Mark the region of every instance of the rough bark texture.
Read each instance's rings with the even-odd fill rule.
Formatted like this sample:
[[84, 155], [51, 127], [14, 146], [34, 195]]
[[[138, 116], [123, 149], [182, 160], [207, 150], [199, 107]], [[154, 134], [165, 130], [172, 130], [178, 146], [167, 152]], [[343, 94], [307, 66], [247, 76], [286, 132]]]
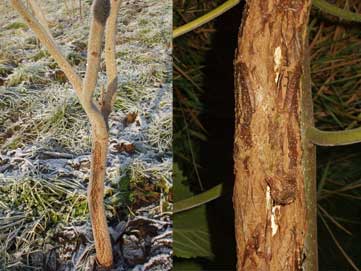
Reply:
[[235, 171], [234, 203], [238, 261], [237, 270], [251, 271], [256, 270], [301, 270], [304, 258], [304, 241], [306, 233], [305, 174], [303, 168], [303, 134], [301, 130], [302, 78], [304, 71], [304, 61], [306, 32], [311, 0], [248, 0], [239, 34], [238, 49], [235, 59], [235, 79], [236, 123], [234, 161]]
[[99, 264], [104, 267], [111, 267], [113, 261], [111, 241], [108, 229], [103, 200], [104, 192], [104, 181], [105, 175], [108, 145], [108, 135], [107, 131], [104, 131], [102, 138], [93, 131], [93, 145], [92, 150], [91, 171], [90, 182], [88, 188], [88, 199], [89, 197], [88, 206], [91, 219], [94, 238], [97, 257]]

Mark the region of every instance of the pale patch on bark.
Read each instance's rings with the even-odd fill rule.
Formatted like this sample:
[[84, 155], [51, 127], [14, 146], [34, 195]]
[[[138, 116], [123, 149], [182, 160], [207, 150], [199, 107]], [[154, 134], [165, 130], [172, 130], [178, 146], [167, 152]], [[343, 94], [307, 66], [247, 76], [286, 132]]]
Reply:
[[277, 233], [279, 226], [278, 227], [278, 222], [280, 211], [280, 205], [277, 205], [273, 206], [273, 202], [271, 194], [271, 189], [269, 185], [267, 185], [266, 190], [266, 206], [267, 210], [269, 210], [271, 214], [270, 218], [271, 224], [272, 238]]
[[274, 61], [275, 67], [274, 65], [274, 70], [276, 74], [275, 79], [275, 83], [278, 84], [280, 74], [279, 70], [282, 62], [282, 51], [280, 46], [279, 46], [275, 49], [274, 56]]
[[272, 207], [271, 218], [271, 224], [272, 234], [272, 238], [277, 232], [279, 227], [277, 223], [278, 219], [278, 215], [280, 214], [280, 205], [277, 205]]
[[266, 206], [267, 210], [270, 210], [272, 206], [271, 190], [269, 185], [267, 185], [266, 192]]

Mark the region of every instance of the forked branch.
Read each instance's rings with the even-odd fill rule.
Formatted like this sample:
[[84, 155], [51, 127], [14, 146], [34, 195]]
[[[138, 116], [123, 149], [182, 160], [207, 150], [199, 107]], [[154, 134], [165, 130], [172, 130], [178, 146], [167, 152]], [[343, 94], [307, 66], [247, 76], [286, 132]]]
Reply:
[[87, 56], [87, 66], [85, 76], [83, 82], [83, 87], [80, 99], [84, 100], [84, 108], [87, 114], [92, 127], [92, 146], [91, 173], [88, 188], [88, 206], [91, 219], [97, 257], [99, 264], [106, 267], [112, 266], [113, 259], [111, 242], [107, 224], [103, 200], [104, 194], [104, 184], [108, 143], [108, 129], [107, 124], [100, 111], [95, 105], [93, 101], [93, 96], [97, 83], [97, 78], [100, 66], [101, 54], [106, 21], [110, 10], [110, 5], [109, 1], [95, 0], [92, 6], [92, 16], [88, 43]]
[[[117, 70], [115, 56], [115, 47], [116, 19], [120, 4], [120, 0], [94, 0], [92, 6], [92, 13], [89, 38], [88, 43], [87, 66], [85, 76], [83, 82], [81, 79], [60, 51], [56, 45], [47, 26], [46, 19], [39, 6], [34, 0], [29, 1], [36, 17], [27, 11], [23, 4], [20, 0], [10, 0], [13, 6], [23, 18], [36, 35], [40, 41], [48, 50], [65, 74], [74, 88], [82, 106], [88, 116], [92, 131], [92, 158], [90, 179], [88, 189], [88, 202], [98, 262], [102, 267], [111, 267], [113, 260], [111, 242], [106, 219], [103, 200], [104, 194], [104, 184], [106, 165], [108, 146], [108, 125], [107, 121], [112, 107], [111, 103], [115, 94], [117, 87]], [[102, 94], [100, 109], [96, 104], [93, 98], [97, 83], [97, 79], [99, 71], [104, 33], [106, 33], [106, 65], [108, 81], [107, 91]]]

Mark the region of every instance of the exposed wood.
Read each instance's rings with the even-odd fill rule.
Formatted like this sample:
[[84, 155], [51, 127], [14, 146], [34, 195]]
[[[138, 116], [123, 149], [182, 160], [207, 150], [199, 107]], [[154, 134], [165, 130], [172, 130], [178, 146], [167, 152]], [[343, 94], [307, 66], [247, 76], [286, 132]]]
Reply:
[[99, 264], [104, 267], [111, 267], [113, 263], [112, 247], [106, 218], [103, 200], [104, 192], [104, 183], [108, 145], [108, 138], [104, 135], [100, 140], [98, 135], [94, 134], [94, 128], [93, 131], [93, 141], [91, 165], [91, 172], [90, 181], [88, 187], [88, 206], [91, 219], [97, 259]]
[[236, 124], [234, 154], [235, 179], [234, 196], [235, 222], [238, 262], [237, 271], [268, 270], [301, 270], [304, 259], [304, 247], [306, 231], [305, 173], [303, 166], [303, 149], [304, 135], [301, 130], [302, 87], [302, 76], [304, 72], [305, 41], [307, 37], [307, 26], [311, 0], [248, 0], [246, 6], [239, 34], [238, 47], [235, 59], [235, 90]]

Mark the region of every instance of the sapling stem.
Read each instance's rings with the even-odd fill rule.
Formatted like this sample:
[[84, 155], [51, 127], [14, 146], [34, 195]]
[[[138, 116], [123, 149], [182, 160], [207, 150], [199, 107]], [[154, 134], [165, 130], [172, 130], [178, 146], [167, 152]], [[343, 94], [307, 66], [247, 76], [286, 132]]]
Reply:
[[173, 214], [182, 212], [199, 206], [218, 198], [222, 195], [223, 188], [223, 184], [219, 184], [206, 191], [199, 194], [177, 202], [174, 205], [173, 210]]
[[309, 140], [316, 145], [323, 146], [335, 146], [348, 145], [357, 143], [361, 142], [361, 128], [352, 129], [348, 130], [340, 131], [323, 131], [313, 127], [307, 129], [306, 135]]
[[[34, 15], [29, 12], [20, 0], [11, 0], [12, 5], [18, 12], [58, 64], [72, 85], [91, 124], [92, 141], [91, 169], [88, 190], [88, 202], [98, 262], [101, 266], [107, 268], [111, 267], [113, 262], [112, 247], [106, 219], [104, 204], [104, 184], [109, 137], [108, 128], [108, 117], [112, 109], [112, 101], [116, 92], [117, 86], [117, 72], [115, 48], [116, 20], [117, 15], [120, 4], [120, 0], [94, 0], [92, 6], [92, 13], [88, 45], [87, 64], [84, 80], [81, 79], [70, 64], [63, 55], [55, 43], [47, 26], [45, 16], [40, 9], [40, 6], [34, 0], [30, 1]], [[100, 102], [100, 106], [95, 102], [93, 96], [96, 88], [103, 42], [105, 33], [106, 39], [106, 48], [105, 59], [107, 71], [108, 85], [106, 92], [102, 96]]]
[[173, 38], [176, 38], [193, 30], [203, 25], [221, 15], [233, 7], [237, 5], [240, 1], [241, 0], [229, 0], [227, 1], [211, 11], [204, 15], [182, 26], [178, 27], [174, 30], [173, 31]]

